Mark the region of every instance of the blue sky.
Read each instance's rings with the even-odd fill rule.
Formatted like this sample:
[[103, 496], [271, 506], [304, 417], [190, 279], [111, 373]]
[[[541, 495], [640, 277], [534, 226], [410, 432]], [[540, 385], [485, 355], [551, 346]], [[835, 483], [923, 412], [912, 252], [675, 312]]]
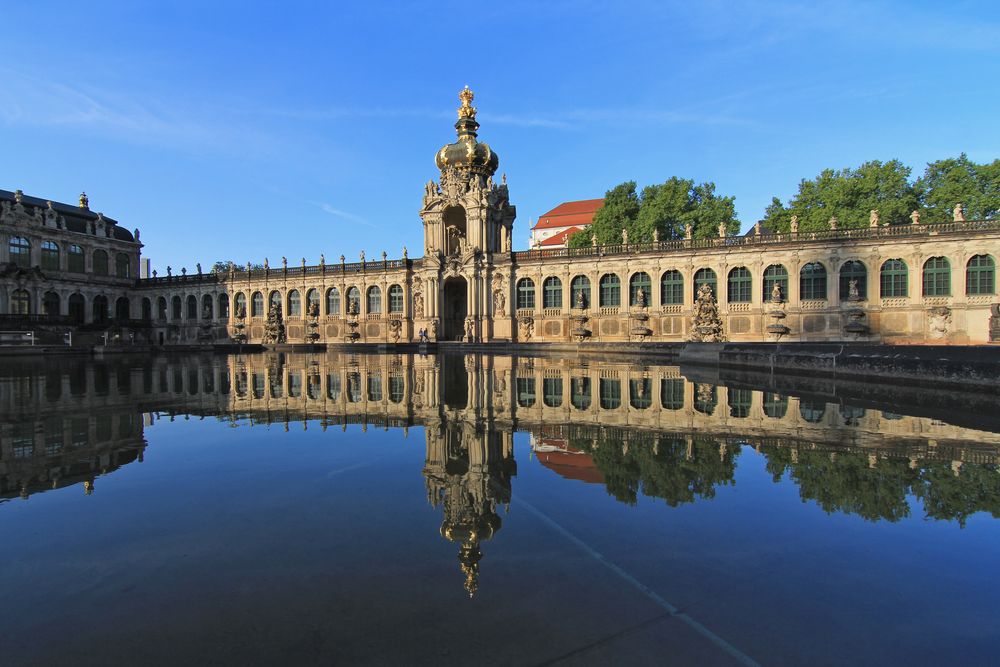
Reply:
[[481, 138], [497, 150], [517, 208], [515, 247], [526, 247], [530, 220], [562, 201], [602, 196], [612, 185], [632, 178], [642, 186], [674, 175], [715, 182], [720, 193], [733, 195], [745, 230], [760, 217], [771, 196], [792, 196], [801, 178], [874, 159], [901, 159], [919, 173], [926, 162], [964, 152], [977, 162], [1000, 158], [1000, 4], [993, 2], [503, 2], [493, 3], [175, 2], [4, 2], [4, 35], [0, 42], [0, 187], [69, 203], [85, 188], [94, 208], [140, 231], [153, 267], [209, 265], [216, 259], [318, 262], [318, 257], [399, 255], [404, 244], [419, 254], [423, 233], [418, 214], [425, 181], [436, 176], [435, 150], [453, 140], [457, 92], [467, 83], [476, 93]]

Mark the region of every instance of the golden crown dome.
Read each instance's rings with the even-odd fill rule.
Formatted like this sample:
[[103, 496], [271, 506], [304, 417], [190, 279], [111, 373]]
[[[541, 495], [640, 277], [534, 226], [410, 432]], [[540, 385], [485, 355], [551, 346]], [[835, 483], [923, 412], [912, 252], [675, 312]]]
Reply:
[[492, 176], [499, 167], [499, 158], [486, 143], [476, 141], [479, 124], [476, 119], [477, 109], [471, 105], [475, 94], [467, 86], [458, 94], [461, 104], [457, 111], [459, 120], [455, 124], [458, 140], [441, 148], [436, 155], [436, 163], [438, 168], [443, 171], [448, 168], [454, 168], [461, 172]]

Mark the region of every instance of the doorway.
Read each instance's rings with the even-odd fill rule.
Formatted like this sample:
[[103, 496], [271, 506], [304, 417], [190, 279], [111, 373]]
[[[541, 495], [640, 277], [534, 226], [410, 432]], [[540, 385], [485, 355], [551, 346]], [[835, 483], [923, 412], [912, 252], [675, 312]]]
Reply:
[[464, 334], [464, 325], [468, 312], [467, 296], [468, 292], [468, 283], [464, 277], [455, 277], [446, 279], [443, 289], [442, 315], [444, 334], [443, 341], [456, 341], [461, 340]]

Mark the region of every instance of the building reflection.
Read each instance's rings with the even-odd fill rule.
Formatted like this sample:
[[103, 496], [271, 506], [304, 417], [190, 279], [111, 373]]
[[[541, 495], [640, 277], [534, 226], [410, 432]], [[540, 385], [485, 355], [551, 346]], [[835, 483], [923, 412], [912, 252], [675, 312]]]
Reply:
[[12, 363], [0, 370], [0, 497], [11, 500], [74, 484], [92, 494], [96, 478], [143, 459], [146, 428], [179, 415], [215, 417], [235, 425], [314, 423], [324, 430], [334, 427], [423, 428], [426, 440], [424, 475], [428, 501], [442, 513], [441, 536], [455, 544], [466, 591], [476, 593], [483, 545], [502, 527], [499, 509], [510, 504], [515, 472], [514, 433], [527, 432], [536, 461], [570, 483], [600, 484], [618, 501], [635, 504], [642, 495], [675, 506], [713, 498], [721, 488], [734, 484], [740, 458], [760, 455], [775, 482], [786, 479], [797, 485], [801, 497], [829, 512], [849, 513], [874, 521], [897, 521], [913, 513], [909, 496], [919, 499], [926, 517], [963, 523], [978, 511], [1000, 516], [1000, 432], [952, 424], [932, 416], [909, 416], [905, 408], [877, 409], [836, 402], [819, 395], [776, 393], [771, 386], [728, 385], [685, 377], [675, 365], [463, 355], [430, 357], [325, 353], [321, 355], [194, 356]]

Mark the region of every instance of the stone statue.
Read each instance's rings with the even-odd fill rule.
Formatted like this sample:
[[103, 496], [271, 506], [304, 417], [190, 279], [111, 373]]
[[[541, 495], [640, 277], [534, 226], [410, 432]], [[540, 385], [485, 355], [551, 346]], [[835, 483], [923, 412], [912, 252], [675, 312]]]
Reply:
[[860, 300], [859, 288], [858, 279], [850, 279], [848, 284], [849, 290], [849, 294], [848, 298], [851, 300]]
[[869, 219], [870, 227], [878, 227], [880, 223], [880, 215], [878, 209], [872, 209], [870, 212]]
[[757, 221], [754, 226], [754, 235], [759, 236], [761, 235], [762, 231], [762, 226], [760, 221]]
[[473, 318], [467, 318], [465, 324], [465, 338], [466, 342], [475, 342], [475, 323]]
[[622, 244], [624, 245], [628, 245], [629, 243], [629, 237], [628, 230], [624, 228], [622, 230]]
[[646, 295], [644, 290], [640, 287], [637, 292], [636, 297], [636, 305], [641, 308], [645, 308], [647, 304], [646, 303]]
[[365, 254], [364, 250], [361, 250], [360, 253], [360, 262], [363, 263], [365, 262]]
[[287, 267], [288, 263], [287, 258], [283, 256], [282, 259], [282, 266], [284, 270], [287, 270]]
[[579, 309], [586, 309], [586, 303], [584, 294], [582, 289], [576, 293], [575, 303], [575, 307]]
[[424, 300], [422, 292], [422, 279], [417, 275], [413, 280], [412, 289], [414, 313], [414, 318], [422, 318], [424, 315]]
[[387, 259], [387, 252], [383, 250], [382, 253], [382, 257], [384, 263]]
[[727, 235], [726, 225], [724, 222], [719, 224], [718, 229], [718, 233], [720, 238], [725, 238]]
[[320, 266], [325, 266], [325, 255], [322, 253], [321, 252], [320, 259]]
[[919, 210], [915, 210], [910, 213], [911, 224], [920, 224], [920, 215]]
[[505, 253], [511, 252], [511, 231], [509, 229], [506, 234], [504, 234], [502, 251]]
[[402, 249], [402, 256], [404, 260], [409, 258], [408, 257], [408, 251], [406, 246], [404, 245]]
[[269, 261], [267, 257], [265, 257], [263, 266], [265, 270], [269, 270]]
[[203, 306], [203, 316], [202, 314], [203, 319], [212, 319], [212, 303], [204, 303]]
[[689, 223], [685, 225], [685, 237], [688, 241], [693, 239], [693, 225]]
[[200, 263], [201, 262], [197, 263], [196, 264], [196, 268], [197, 274], [201, 275], [202, 273], [202, 267]]
[[659, 233], [658, 229], [654, 229], [653, 232], [653, 242], [654, 244], [659, 243]]
[[493, 296], [494, 314], [500, 316], [505, 316], [505, 304], [506, 298], [504, 290], [504, 275], [498, 272], [493, 274], [492, 282]]
[[167, 268], [166, 267], [168, 277], [172, 276], [172, 267], [168, 265]]
[[792, 215], [790, 221], [790, 233], [798, 233], [798, 215]]
[[781, 303], [783, 299], [781, 283], [776, 281], [773, 284], [771, 292], [771, 301], [774, 303]]
[[[136, 242], [140, 242], [140, 231], [137, 227], [134, 231], [134, 237]], [[51, 202], [48, 203], [51, 205]]]
[[285, 342], [285, 329], [282, 316], [282, 309], [280, 304], [272, 304], [265, 325], [262, 341], [265, 344], [279, 344]]
[[718, 312], [718, 308], [714, 293], [711, 287], [703, 283], [698, 289], [695, 307], [695, 314], [689, 339], [694, 342], [722, 342], [726, 340], [721, 319]]
[[598, 245], [597, 240], [597, 238], [596, 234], [592, 233], [591, 238], [591, 243], [592, 247], [596, 247]]
[[89, 199], [85, 192], [81, 192], [79, 199], [79, 208], [84, 209], [89, 209]]
[[959, 203], [954, 206], [953, 213], [953, 222], [965, 222], [965, 213], [963, 203]]
[[829, 224], [830, 230], [836, 231], [838, 228], [838, 222], [839, 222], [836, 216], [832, 216], [829, 220]]
[[507, 179], [505, 171], [504, 173], [503, 171], [501, 179], [502, 185], [506, 186], [507, 184]]

